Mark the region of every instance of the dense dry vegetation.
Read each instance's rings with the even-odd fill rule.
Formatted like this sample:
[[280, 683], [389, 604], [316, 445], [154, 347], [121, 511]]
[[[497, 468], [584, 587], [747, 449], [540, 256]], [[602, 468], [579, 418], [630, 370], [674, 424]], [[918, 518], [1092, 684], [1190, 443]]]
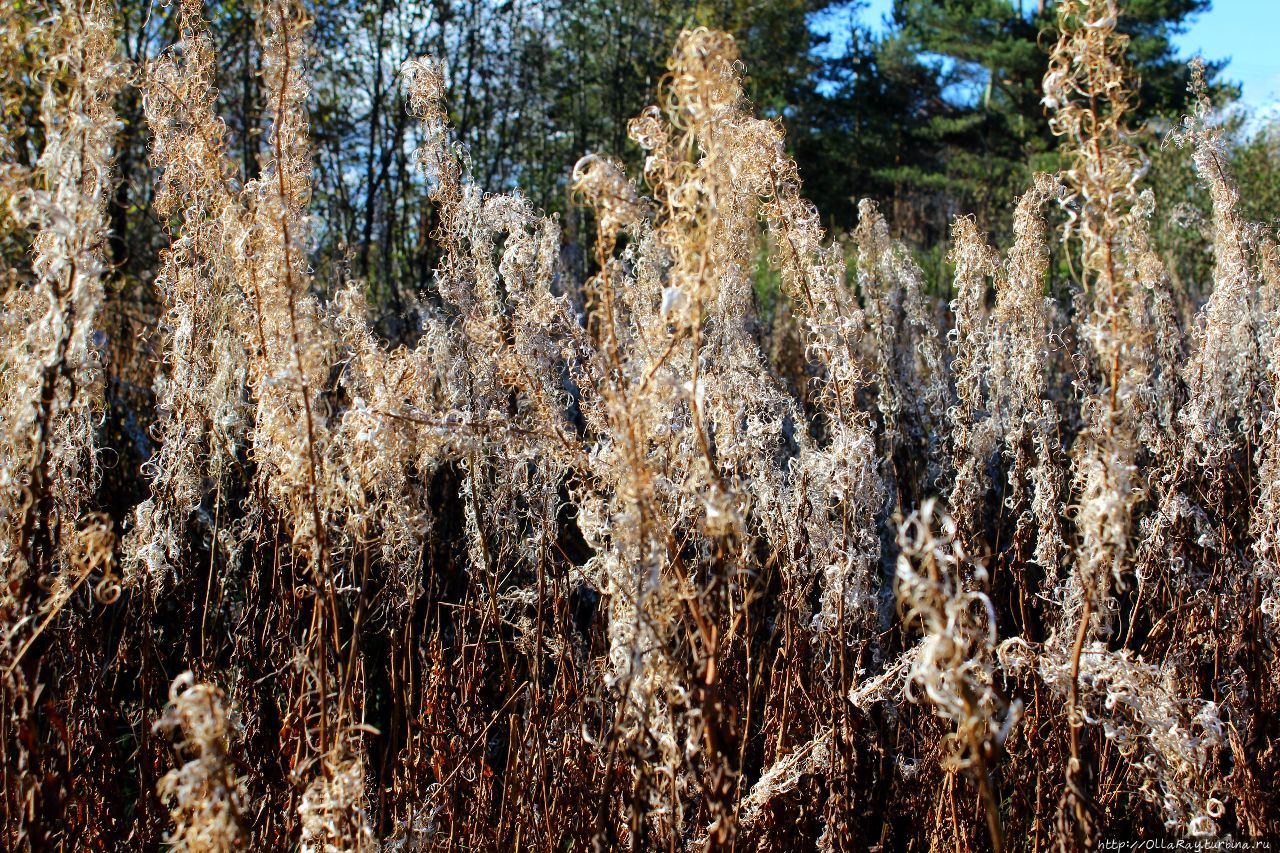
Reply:
[[[309, 19], [297, 0], [263, 0], [259, 35], [268, 129], [253, 179], [236, 177], [213, 78], [218, 61], [198, 0], [180, 0], [180, 41], [144, 65], [120, 57], [108, 4], [70, 0], [42, 18], [9, 4], [0, 57], [12, 60], [43, 34], [40, 161], [4, 160], [4, 241], [31, 246], [4, 274], [0, 340], [0, 736], [6, 849], [348, 850], [507, 849], [1079, 849], [1115, 838], [1279, 834], [1280, 260], [1274, 227], [1247, 222], [1200, 74], [1172, 144], [1184, 149], [1212, 199], [1204, 282], [1175, 280], [1150, 236], [1156, 203], [1128, 122], [1134, 95], [1114, 0], [1063, 0], [1042, 99], [1068, 168], [1037, 176], [1013, 208], [1011, 245], [999, 252], [969, 216], [952, 226], [950, 304], [937, 297], [875, 203], [862, 202], [855, 232], [831, 241], [805, 198], [779, 124], [752, 115], [733, 38], [705, 28], [682, 32], [654, 97], [627, 128], [646, 156], [639, 176], [602, 151], [573, 165], [572, 190], [596, 229], [586, 280], [564, 261], [560, 225], [516, 192], [485, 192], [450, 130], [444, 65], [426, 57], [403, 68], [434, 225], [432, 285], [403, 310], [415, 342], [388, 347], [363, 281], [313, 264]], [[153, 280], [151, 331], [106, 325], [116, 95], [131, 87], [142, 100], [168, 246]], [[1053, 258], [1070, 269], [1070, 286], [1051, 285]], [[6, 111], [3, 147], [22, 129]]]

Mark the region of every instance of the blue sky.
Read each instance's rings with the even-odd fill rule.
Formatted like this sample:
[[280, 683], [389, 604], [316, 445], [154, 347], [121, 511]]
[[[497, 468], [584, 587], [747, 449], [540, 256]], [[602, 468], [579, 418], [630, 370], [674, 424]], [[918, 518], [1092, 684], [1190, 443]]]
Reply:
[[1276, 39], [1280, 37], [1280, 0], [1215, 0], [1212, 9], [1194, 20], [1191, 28], [1177, 40], [1185, 55], [1190, 56], [1200, 52], [1206, 59], [1230, 58], [1230, 63], [1225, 70], [1225, 76], [1243, 86], [1242, 100], [1250, 110], [1280, 114], [1280, 52], [1276, 48]]
[[[1194, 18], [1188, 31], [1178, 38], [1177, 43], [1186, 58], [1201, 54], [1208, 60], [1231, 59], [1224, 73], [1226, 78], [1242, 85], [1242, 100], [1245, 108], [1254, 113], [1267, 113], [1280, 116], [1280, 32], [1280, 0], [1214, 0], [1211, 10]], [[861, 18], [869, 24], [878, 24], [891, 8], [892, 0], [870, 0]]]

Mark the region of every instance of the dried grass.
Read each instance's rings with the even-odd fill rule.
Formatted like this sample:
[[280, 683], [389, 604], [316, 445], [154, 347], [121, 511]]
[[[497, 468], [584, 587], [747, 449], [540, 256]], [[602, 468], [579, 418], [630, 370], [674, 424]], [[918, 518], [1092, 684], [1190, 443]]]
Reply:
[[[1002, 257], [970, 217], [953, 225], [954, 301], [942, 305], [874, 202], [862, 202], [848, 287], [844, 249], [823, 232], [777, 124], [753, 115], [733, 37], [701, 28], [682, 33], [656, 98], [628, 127], [645, 156], [641, 186], [607, 155], [586, 154], [571, 171], [573, 194], [595, 217], [594, 275], [575, 282], [560, 261], [560, 225], [519, 195], [480, 188], [449, 126], [444, 66], [430, 57], [405, 63], [404, 80], [438, 229], [433, 287], [416, 304], [417, 342], [390, 350], [378, 338], [361, 282], [318, 282], [311, 266], [308, 16], [295, 0], [264, 3], [259, 36], [269, 122], [258, 175], [236, 183], [213, 82], [217, 59], [198, 0], [182, 0], [178, 44], [134, 75], [145, 99], [158, 202], [172, 237], [152, 286], [163, 310], [163, 362], [153, 365], [156, 450], [140, 473], [151, 495], [131, 512], [118, 543], [96, 472], [104, 368], [95, 335], [108, 270], [102, 255], [115, 123], [111, 97], [125, 81], [105, 5], [63, 6], [48, 22], [45, 152], [35, 172], [5, 166], [2, 196], [30, 231], [30, 265], [8, 271], [0, 338], [0, 567], [3, 571], [3, 838], [12, 850], [74, 843], [135, 848], [361, 850], [560, 848], [884, 849], [942, 843], [954, 849], [1088, 847], [1104, 835], [1228, 836], [1278, 831], [1275, 627], [1280, 614], [1278, 262], [1274, 235], [1244, 219], [1204, 97], [1180, 134], [1214, 200], [1213, 293], [1202, 307], [1172, 284], [1150, 246], [1151, 198], [1126, 121], [1132, 96], [1114, 0], [1064, 0], [1044, 98], [1070, 163], [1061, 175], [1038, 175], [1014, 211], [1014, 243]], [[761, 321], [752, 278], [762, 256], [781, 284], [780, 320]], [[1050, 295], [1051, 255], [1071, 260], [1082, 285], [1068, 305]], [[1184, 341], [1176, 317], [1196, 316]]]

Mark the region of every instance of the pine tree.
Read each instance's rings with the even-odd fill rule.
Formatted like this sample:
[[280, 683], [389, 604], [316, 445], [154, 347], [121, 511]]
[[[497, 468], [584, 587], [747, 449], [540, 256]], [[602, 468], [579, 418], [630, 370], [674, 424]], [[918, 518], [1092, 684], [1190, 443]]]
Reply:
[[[893, 15], [895, 28], [879, 49], [910, 53], [935, 75], [939, 96], [929, 104], [929, 113], [910, 126], [911, 145], [924, 155], [895, 174], [905, 187], [944, 193], [959, 208], [975, 212], [986, 228], [1004, 231], [1010, 200], [1027, 185], [1034, 171], [1051, 170], [1057, 166], [1057, 146], [1044, 120], [1040, 86], [1048, 61], [1043, 47], [1056, 39], [1056, 4], [1048, 0], [895, 0]], [[1127, 58], [1140, 82], [1134, 124], [1159, 131], [1184, 111], [1189, 71], [1173, 46], [1173, 38], [1186, 27], [1191, 17], [1208, 9], [1211, 0], [1126, 0], [1117, 29], [1129, 37]], [[952, 211], [939, 209], [928, 225], [940, 233]], [[1231, 87], [1216, 83], [1213, 91], [1222, 100], [1237, 95]], [[1223, 64], [1209, 64], [1211, 81]]]

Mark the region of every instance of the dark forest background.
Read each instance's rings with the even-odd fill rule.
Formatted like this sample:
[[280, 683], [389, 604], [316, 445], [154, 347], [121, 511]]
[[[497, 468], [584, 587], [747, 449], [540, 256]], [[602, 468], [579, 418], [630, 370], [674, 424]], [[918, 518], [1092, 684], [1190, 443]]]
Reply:
[[[640, 152], [627, 138], [626, 121], [654, 100], [670, 46], [680, 29], [701, 24], [736, 34], [756, 110], [783, 123], [809, 195], [835, 237], [854, 227], [859, 197], [880, 200], [897, 235], [915, 248], [932, 287], [947, 288], [947, 232], [953, 216], [971, 212], [998, 243], [1006, 243], [1013, 199], [1028, 186], [1033, 171], [1057, 169], [1057, 144], [1045, 122], [1039, 86], [1056, 33], [1052, 0], [897, 0], [886, 26], [870, 29], [856, 0], [424, 0], [417, 2], [319, 0], [311, 5], [316, 41], [311, 115], [316, 169], [314, 213], [318, 281], [332, 287], [349, 275], [365, 281], [389, 339], [406, 339], [413, 296], [428, 288], [433, 265], [433, 210], [413, 161], [414, 129], [405, 109], [399, 69], [404, 60], [431, 53], [448, 63], [452, 118], [482, 185], [496, 191], [518, 186], [539, 206], [564, 218], [566, 264], [585, 267], [591, 228], [566, 188], [571, 165], [587, 151], [618, 157], [637, 175]], [[1137, 117], [1160, 207], [1156, 239], [1175, 277], [1200, 280], [1194, 254], [1174, 250], [1196, 240], [1209, 201], [1193, 177], [1187, 153], [1161, 142], [1186, 108], [1188, 69], [1172, 40], [1210, 0], [1127, 0], [1121, 25], [1131, 37], [1129, 58], [1141, 82]], [[119, 99], [118, 183], [112, 205], [111, 250], [122, 322], [146, 317], [146, 283], [152, 280], [166, 231], [152, 211], [147, 136], [138, 89], [125, 86]], [[254, 2], [214, 0], [206, 8], [218, 46], [221, 100], [241, 176], [256, 173], [264, 125]], [[1246, 217], [1270, 222], [1280, 208], [1280, 131], [1229, 123]], [[36, 87], [29, 84], [40, 46], [28, 40], [0, 93], [6, 122], [19, 126], [17, 159], [28, 164], [42, 148]], [[123, 0], [117, 15], [124, 54], [139, 68], [176, 38], [176, 5]], [[1224, 107], [1239, 95], [1214, 57], [1207, 57], [1215, 97]], [[5, 252], [26, 251], [23, 237], [1, 228]], [[43, 8], [26, 0], [3, 0], [35, 20]]]

